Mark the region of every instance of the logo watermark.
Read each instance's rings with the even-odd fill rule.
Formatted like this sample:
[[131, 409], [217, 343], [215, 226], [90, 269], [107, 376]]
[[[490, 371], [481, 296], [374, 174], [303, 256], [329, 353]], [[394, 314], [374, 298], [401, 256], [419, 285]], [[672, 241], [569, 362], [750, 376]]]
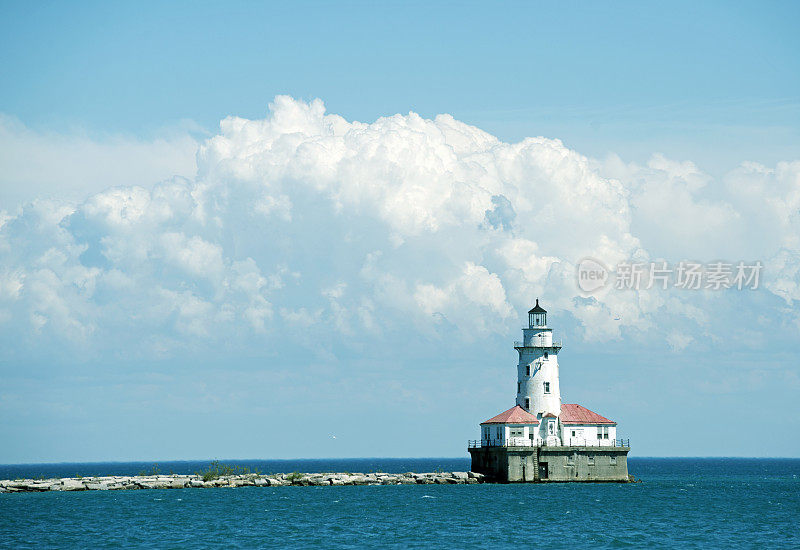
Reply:
[[620, 262], [613, 272], [607, 269], [601, 261], [591, 258], [584, 258], [576, 265], [576, 271], [578, 287], [585, 293], [590, 293], [600, 290], [613, 283], [613, 288], [619, 290], [647, 290], [658, 288], [664, 290], [671, 288], [686, 290], [723, 290], [730, 289], [745, 290], [755, 290], [759, 287], [761, 271], [763, 267], [761, 261], [749, 262], [730, 262], [716, 261], [705, 263], [690, 261], [681, 261], [676, 265], [670, 265], [667, 261], [649, 262]]
[[577, 279], [579, 288], [584, 292], [590, 293], [605, 287], [609, 279], [609, 271], [600, 261], [590, 258], [584, 258], [577, 264]]

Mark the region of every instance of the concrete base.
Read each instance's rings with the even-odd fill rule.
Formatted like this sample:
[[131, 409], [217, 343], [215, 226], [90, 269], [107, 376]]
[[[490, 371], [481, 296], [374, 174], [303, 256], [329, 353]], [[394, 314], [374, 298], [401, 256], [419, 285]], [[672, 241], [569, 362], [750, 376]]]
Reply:
[[543, 446], [545, 447], [489, 447], [469, 448], [472, 460], [472, 471], [484, 474], [487, 478], [497, 482], [629, 482], [627, 462], [628, 447]]

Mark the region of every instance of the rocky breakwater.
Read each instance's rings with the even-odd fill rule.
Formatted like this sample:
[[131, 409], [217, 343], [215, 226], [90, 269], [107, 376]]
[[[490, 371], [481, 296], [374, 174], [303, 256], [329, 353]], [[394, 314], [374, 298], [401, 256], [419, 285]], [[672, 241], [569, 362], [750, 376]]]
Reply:
[[112, 490], [236, 487], [323, 486], [374, 485], [462, 484], [484, 483], [484, 478], [482, 474], [472, 472], [418, 473], [300, 473], [276, 474], [246, 474], [222, 476], [212, 479], [199, 475], [183, 475], [105, 476], [70, 478], [0, 480], [0, 493], [58, 491]]

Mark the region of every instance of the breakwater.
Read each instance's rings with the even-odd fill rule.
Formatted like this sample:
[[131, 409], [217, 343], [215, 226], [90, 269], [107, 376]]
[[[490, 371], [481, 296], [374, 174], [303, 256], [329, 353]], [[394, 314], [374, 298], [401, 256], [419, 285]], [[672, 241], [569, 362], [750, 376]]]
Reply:
[[0, 480], [0, 493], [58, 491], [111, 490], [206, 488], [229, 487], [330, 486], [363, 485], [462, 484], [484, 483], [484, 475], [473, 472], [390, 473], [298, 473], [264, 474], [247, 474], [225, 475], [209, 479], [199, 474], [191, 475], [172, 474], [168, 475], [102, 476], [36, 479]]

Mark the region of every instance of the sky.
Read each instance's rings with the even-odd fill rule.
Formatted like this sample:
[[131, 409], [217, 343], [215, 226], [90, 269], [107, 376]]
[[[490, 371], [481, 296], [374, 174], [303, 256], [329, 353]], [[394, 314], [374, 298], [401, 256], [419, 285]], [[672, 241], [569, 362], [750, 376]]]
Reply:
[[[0, 463], [169, 459], [466, 456], [466, 441], [478, 437], [478, 423], [514, 405], [517, 355], [513, 345], [537, 296], [563, 348], [559, 355], [562, 397], [618, 421], [618, 435], [631, 439], [632, 456], [800, 456], [798, 398], [800, 383], [800, 42], [794, 28], [800, 9], [792, 2], [624, 3], [424, 3], [0, 2], [0, 442]], [[743, 263], [762, 266], [758, 288], [616, 288], [616, 265]], [[586, 257], [612, 270], [607, 287], [588, 293], [578, 285], [577, 270]]]

